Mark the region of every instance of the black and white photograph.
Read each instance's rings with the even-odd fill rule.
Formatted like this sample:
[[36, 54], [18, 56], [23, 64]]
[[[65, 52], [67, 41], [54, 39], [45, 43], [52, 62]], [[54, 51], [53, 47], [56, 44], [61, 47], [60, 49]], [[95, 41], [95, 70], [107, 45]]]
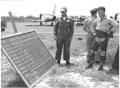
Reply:
[[0, 0], [0, 11], [1, 31], [0, 35], [1, 41], [1, 48], [0, 75], [0, 79], [1, 88], [119, 88], [119, 43], [120, 13], [120, 9], [119, 0]]

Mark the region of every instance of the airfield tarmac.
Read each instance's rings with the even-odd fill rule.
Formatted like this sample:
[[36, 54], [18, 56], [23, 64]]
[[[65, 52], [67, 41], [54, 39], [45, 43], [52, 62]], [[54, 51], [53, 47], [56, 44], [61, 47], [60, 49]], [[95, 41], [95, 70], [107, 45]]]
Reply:
[[[98, 65], [94, 65], [93, 69], [86, 70], [84, 69], [87, 64], [86, 61], [86, 40], [84, 32], [82, 28], [82, 26], [76, 26], [75, 29], [74, 33], [81, 33], [79, 34], [74, 35], [71, 45], [70, 51], [71, 55], [71, 61], [74, 65], [75, 66], [68, 67], [64, 66], [65, 63], [62, 59], [61, 64], [62, 62], [63, 66], [57, 66], [53, 69], [52, 69], [50, 73], [39, 82], [36, 86], [36, 88], [38, 87], [41, 88], [119, 88], [119, 76], [114, 74], [107, 74], [108, 68], [111, 66], [115, 52], [116, 52], [118, 44], [118, 36], [114, 36], [114, 38], [110, 39], [108, 46], [107, 55], [107, 59], [105, 69], [102, 71], [97, 71]], [[55, 47], [56, 42], [54, 40], [53, 31], [54, 27], [50, 26], [39, 26], [39, 24], [37, 23], [16, 23], [17, 28], [18, 32], [22, 32], [33, 31], [33, 30], [37, 32], [40, 37], [42, 41], [45, 45], [46, 47], [52, 55], [53, 57], [55, 56], [56, 46]], [[1, 85], [2, 87], [6, 86], [9, 82], [16, 79], [15, 76], [15, 71], [3, 54], [2, 53], [1, 64]], [[14, 33], [13, 30], [11, 23], [8, 23], [8, 27], [7, 27], [6, 31], [1, 33], [1, 36], [4, 37], [6, 36]], [[82, 40], [77, 39], [79, 38], [82, 38]], [[84, 34], [81, 34], [82, 33]]]

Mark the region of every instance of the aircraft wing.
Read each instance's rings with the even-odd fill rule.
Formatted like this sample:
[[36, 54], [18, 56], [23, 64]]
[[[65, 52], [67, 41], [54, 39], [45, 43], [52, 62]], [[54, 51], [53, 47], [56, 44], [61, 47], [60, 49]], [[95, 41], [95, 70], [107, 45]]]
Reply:
[[46, 22], [43, 20], [38, 20], [28, 19], [24, 19], [25, 21], [30, 22]]

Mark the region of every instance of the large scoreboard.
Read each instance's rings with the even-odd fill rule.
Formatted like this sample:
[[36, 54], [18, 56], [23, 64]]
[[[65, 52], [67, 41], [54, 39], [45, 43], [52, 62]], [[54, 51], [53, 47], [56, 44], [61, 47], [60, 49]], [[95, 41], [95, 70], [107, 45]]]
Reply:
[[20, 75], [27, 85], [29, 87], [33, 87], [44, 75], [45, 74], [51, 69], [55, 66], [56, 63], [54, 59], [45, 46], [42, 42], [39, 37], [35, 31], [33, 31], [29, 32], [20, 34], [17, 34], [3, 38], [1, 40], [2, 50], [10, 62], [14, 67]]

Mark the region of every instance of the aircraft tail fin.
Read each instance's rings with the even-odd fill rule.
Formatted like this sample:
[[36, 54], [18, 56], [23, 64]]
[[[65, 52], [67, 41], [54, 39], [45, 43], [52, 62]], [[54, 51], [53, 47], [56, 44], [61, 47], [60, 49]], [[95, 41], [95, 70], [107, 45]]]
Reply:
[[54, 6], [53, 13], [54, 17], [55, 15], [56, 7], [56, 3]]

